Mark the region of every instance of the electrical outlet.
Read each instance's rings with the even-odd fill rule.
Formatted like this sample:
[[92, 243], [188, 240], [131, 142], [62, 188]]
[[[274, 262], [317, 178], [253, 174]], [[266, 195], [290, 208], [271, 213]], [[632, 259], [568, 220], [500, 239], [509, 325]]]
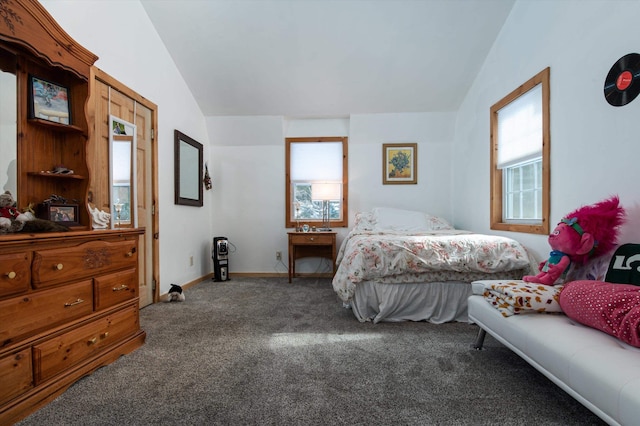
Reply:
[[282, 252], [280, 251], [276, 251], [276, 260], [281, 261], [282, 259]]

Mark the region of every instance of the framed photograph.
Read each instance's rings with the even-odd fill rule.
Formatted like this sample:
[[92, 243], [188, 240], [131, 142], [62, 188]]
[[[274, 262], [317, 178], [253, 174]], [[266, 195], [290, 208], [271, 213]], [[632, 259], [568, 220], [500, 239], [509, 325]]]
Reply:
[[417, 184], [417, 143], [393, 143], [391, 144], [383, 144], [383, 184]]
[[64, 86], [30, 75], [28, 91], [29, 115], [30, 118], [36, 118], [67, 125], [72, 124], [69, 100], [69, 89]]
[[61, 204], [45, 203], [40, 205], [39, 216], [40, 218], [52, 221], [63, 225], [70, 226], [79, 225], [79, 213], [77, 204]]

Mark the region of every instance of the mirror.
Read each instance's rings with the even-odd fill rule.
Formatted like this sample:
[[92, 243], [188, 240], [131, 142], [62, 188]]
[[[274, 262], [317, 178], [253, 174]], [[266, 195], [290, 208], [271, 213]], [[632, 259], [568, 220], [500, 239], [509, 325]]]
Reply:
[[18, 199], [17, 186], [17, 89], [16, 66], [16, 57], [0, 48], [0, 186], [1, 192], [10, 191], [14, 198]]
[[136, 195], [136, 185], [137, 179], [135, 155], [137, 149], [136, 140], [136, 126], [110, 114], [109, 119], [109, 148], [110, 180], [111, 228], [138, 227], [135, 205]]
[[174, 166], [175, 180], [174, 184], [175, 192], [175, 204], [194, 206], [203, 206], [203, 186], [201, 180], [203, 173], [203, 145], [175, 129], [174, 136]]

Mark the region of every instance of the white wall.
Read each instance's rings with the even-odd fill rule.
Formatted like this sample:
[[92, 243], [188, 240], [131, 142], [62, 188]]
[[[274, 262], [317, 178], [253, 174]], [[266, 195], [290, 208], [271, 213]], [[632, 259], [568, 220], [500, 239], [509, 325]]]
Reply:
[[[356, 212], [369, 210], [377, 205], [428, 211], [452, 219], [450, 190], [451, 170], [450, 160], [455, 118], [453, 113], [413, 113], [398, 114], [353, 115], [349, 118], [329, 119], [287, 119], [278, 116], [242, 117], [208, 117], [207, 122], [212, 148], [214, 199], [213, 204], [214, 234], [228, 237], [236, 250], [230, 254], [230, 272], [286, 272], [287, 239], [285, 224], [285, 164], [284, 137], [321, 136], [349, 136], [349, 222], [351, 226]], [[418, 142], [418, 185], [382, 185], [382, 144], [395, 142]], [[315, 260], [301, 260], [296, 268], [298, 272], [328, 271], [329, 265]], [[276, 262], [275, 251], [282, 251], [286, 263]], [[339, 245], [348, 230], [337, 228]]]
[[[624, 107], [612, 107], [603, 99], [603, 81], [613, 63], [624, 54], [638, 51], [640, 2], [593, 0], [518, 0], [458, 114], [436, 113], [353, 115], [347, 119], [307, 122], [294, 128], [297, 136], [306, 129], [314, 132], [349, 127], [350, 224], [355, 212], [382, 205], [425, 210], [452, 220], [457, 227], [489, 233], [489, 107], [546, 66], [551, 66], [551, 223], [581, 204], [592, 203], [617, 192], [628, 209], [637, 211], [640, 197], [634, 186], [640, 175], [636, 160], [639, 156], [640, 99]], [[286, 272], [285, 265], [275, 261], [275, 251], [287, 252], [284, 222], [284, 138], [291, 130], [291, 122], [281, 117], [208, 117], [206, 121], [138, 1], [114, 0], [42, 0], [43, 4], [74, 39], [101, 57], [96, 65], [159, 106], [159, 162], [161, 238], [161, 291], [167, 291], [170, 282], [184, 283], [211, 271], [210, 249], [212, 236], [226, 235], [236, 247], [230, 258], [230, 272]], [[204, 144], [213, 180], [214, 190], [205, 192], [205, 208], [173, 206], [173, 130], [177, 128]], [[418, 185], [382, 185], [381, 168], [382, 142], [414, 142], [419, 142]], [[547, 237], [507, 232], [524, 243], [541, 259], [548, 255]], [[196, 266], [188, 267], [188, 257], [195, 254]]]
[[[117, 0], [41, 0], [43, 5], [70, 36], [99, 57], [96, 66], [157, 105], [159, 126], [156, 132], [158, 148], [159, 205], [157, 209], [160, 216], [160, 293], [167, 293], [171, 283], [183, 284], [207, 274], [212, 270], [211, 253], [211, 192], [204, 191], [204, 208], [181, 206], [174, 205], [173, 132], [177, 129], [203, 144], [206, 158], [209, 154], [209, 144], [204, 117], [139, 1]], [[194, 255], [194, 266], [189, 266], [189, 258]]]
[[[493, 104], [547, 66], [551, 69], [551, 228], [566, 214], [583, 204], [590, 204], [617, 193], [630, 213], [637, 213], [640, 196], [637, 185], [640, 180], [640, 98], [623, 107], [611, 107], [604, 98], [603, 89], [605, 78], [611, 67], [621, 56], [640, 50], [640, 28], [636, 20], [640, 13], [640, 1], [570, 0], [518, 0], [459, 111], [456, 126], [453, 167], [453, 192], [455, 224], [459, 227], [489, 233], [489, 109]], [[546, 237], [515, 233], [504, 233], [526, 244], [541, 259], [547, 258], [549, 250]]]

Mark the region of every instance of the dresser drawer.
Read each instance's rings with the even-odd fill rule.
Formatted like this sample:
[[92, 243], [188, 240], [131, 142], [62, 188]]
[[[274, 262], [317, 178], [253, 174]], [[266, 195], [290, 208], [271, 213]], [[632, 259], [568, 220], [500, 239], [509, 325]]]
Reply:
[[137, 239], [116, 241], [92, 241], [69, 247], [35, 251], [32, 268], [32, 285], [37, 288], [55, 285], [68, 281], [94, 276], [98, 274], [128, 267], [135, 267], [137, 263]]
[[0, 358], [0, 383], [3, 383], [0, 387], [0, 405], [19, 395], [33, 387], [33, 380], [31, 362], [31, 348], [27, 348], [22, 350]]
[[96, 354], [105, 348], [136, 332], [139, 328], [138, 311], [137, 303], [98, 319], [89, 324], [80, 327], [40, 344], [34, 345], [33, 349], [35, 385], [37, 385], [80, 362]]
[[128, 270], [94, 278], [95, 286], [94, 296], [95, 298], [94, 304], [97, 311], [116, 304], [136, 297], [137, 293], [137, 277], [136, 268]]
[[305, 244], [310, 245], [314, 244], [325, 245], [331, 245], [333, 241], [334, 236], [330, 234], [322, 234], [308, 233], [310, 234], [305, 234], [291, 235], [291, 244]]
[[91, 279], [59, 288], [32, 293], [0, 301], [0, 349], [20, 339], [63, 323], [93, 313], [93, 292]]
[[30, 273], [31, 267], [31, 253], [27, 252], [17, 253], [0, 255], [0, 298], [5, 296], [12, 295], [28, 291], [31, 277]]

